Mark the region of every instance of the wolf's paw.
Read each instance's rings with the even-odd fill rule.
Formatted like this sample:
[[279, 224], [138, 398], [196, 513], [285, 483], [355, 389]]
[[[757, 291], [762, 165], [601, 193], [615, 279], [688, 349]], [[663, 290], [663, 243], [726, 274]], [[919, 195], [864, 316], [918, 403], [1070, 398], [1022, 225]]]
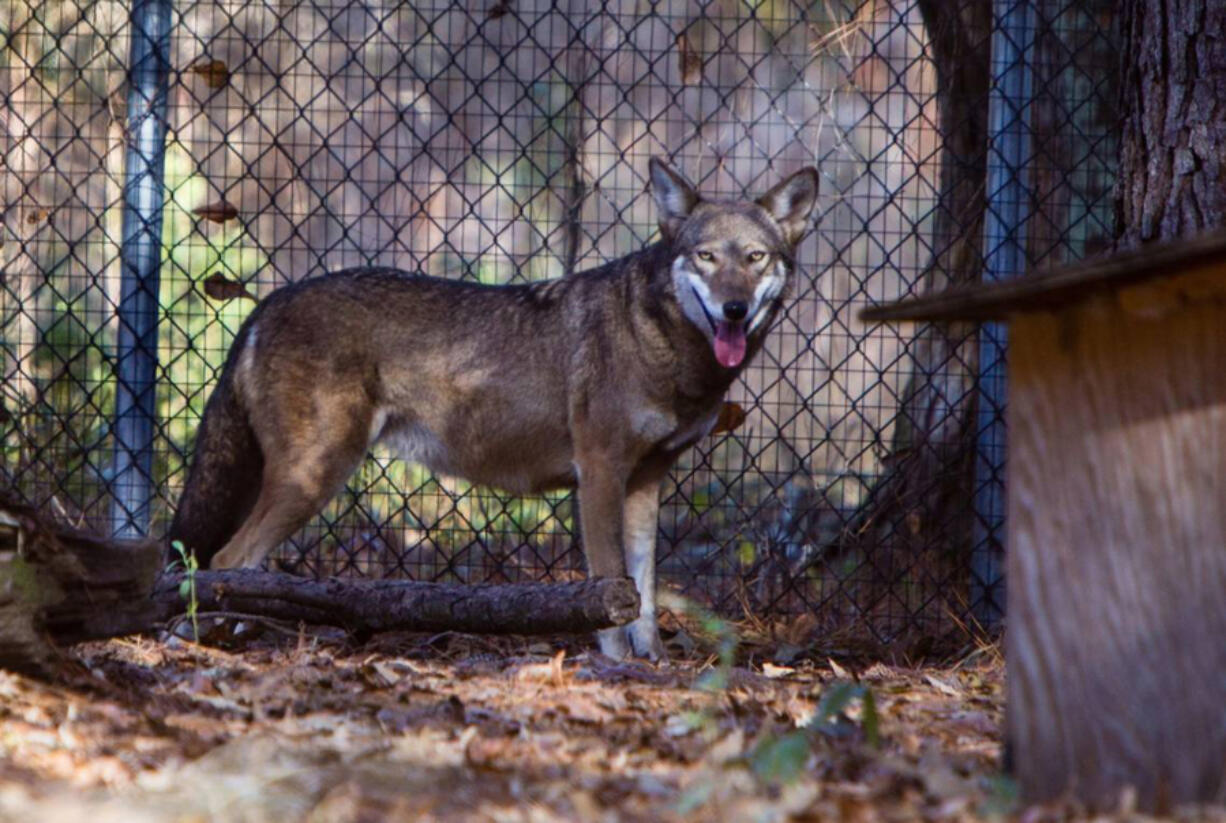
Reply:
[[656, 621], [652, 619], [639, 618], [624, 628], [627, 638], [635, 656], [646, 659], [654, 663], [667, 662], [668, 655], [659, 633]]
[[608, 657], [618, 660], [626, 659], [631, 656], [630, 644], [622, 626], [597, 631], [597, 637], [601, 653]]
[[625, 626], [597, 632], [601, 653], [611, 658], [620, 659], [640, 658], [654, 663], [667, 662], [668, 656], [660, 636], [656, 622], [653, 618], [640, 618]]

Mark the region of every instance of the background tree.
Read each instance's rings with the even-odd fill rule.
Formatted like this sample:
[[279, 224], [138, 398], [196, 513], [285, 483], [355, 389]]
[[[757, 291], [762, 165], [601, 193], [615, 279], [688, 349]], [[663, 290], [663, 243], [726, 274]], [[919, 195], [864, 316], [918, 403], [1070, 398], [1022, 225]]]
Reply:
[[[969, 434], [973, 415], [972, 390], [977, 357], [973, 325], [958, 323], [921, 329], [909, 346], [914, 368], [904, 390], [887, 462], [893, 469], [874, 488], [849, 525], [842, 549], [860, 549], [876, 568], [887, 592], [893, 577], [904, 572], [901, 565], [927, 552], [969, 547], [971, 522], [969, 506], [973, 444]], [[982, 277], [982, 252], [992, 11], [990, 0], [966, 0], [957, 3], [919, 0], [938, 81], [939, 128], [942, 135], [941, 179], [932, 238], [931, 256], [921, 281], [923, 291], [936, 292], [952, 285], [977, 282]]]
[[[1109, 246], [1114, 238], [1111, 197], [1118, 116], [1117, 38], [1112, 30], [1116, 0], [1094, 0], [1072, 6], [1059, 0], [1031, 0], [1035, 28], [1032, 46], [1023, 48], [1033, 91], [1025, 113], [1028, 146], [1025, 185], [1031, 194], [1025, 223], [1017, 229], [1024, 239], [1028, 272], [1075, 260]], [[852, 521], [843, 547], [862, 551], [886, 580], [920, 569], [928, 575], [965, 576], [965, 554], [972, 550], [973, 430], [977, 365], [976, 326], [965, 323], [920, 326], [909, 347], [913, 370], [901, 398], [901, 413], [886, 459], [891, 468]], [[992, 82], [991, 47], [994, 4], [988, 0], [942, 3], [920, 1], [930, 56], [937, 71], [942, 177], [930, 259], [922, 285], [927, 292], [979, 281], [983, 275], [988, 146], [989, 90]]]
[[1183, 237], [1226, 224], [1226, 52], [1226, 2], [1212, 0], [1120, 0], [1119, 9], [1122, 28], [1121, 91], [1122, 130], [1116, 200], [1117, 246], [1125, 249], [1145, 242]]

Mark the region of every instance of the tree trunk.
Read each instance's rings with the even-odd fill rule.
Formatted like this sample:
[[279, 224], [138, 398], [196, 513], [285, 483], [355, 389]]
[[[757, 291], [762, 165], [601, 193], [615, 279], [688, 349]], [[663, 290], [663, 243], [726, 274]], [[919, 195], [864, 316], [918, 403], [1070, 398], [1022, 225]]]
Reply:
[[1082, 0], [1071, 8], [1069, 0], [1034, 0], [1037, 12], [1032, 70], [1034, 94], [1030, 104], [1030, 161], [1027, 168], [1033, 199], [1025, 232], [1027, 254], [1032, 269], [1039, 270], [1073, 262], [1109, 249], [1114, 239], [1111, 223], [1112, 191], [1115, 183], [1114, 144], [1107, 141], [1118, 133], [1119, 76], [1100, 69], [1118, 59], [1118, 46], [1104, 21], [1112, 19], [1118, 0]]
[[1121, 110], [1124, 114], [1116, 197], [1117, 247], [1130, 248], [1149, 241], [1184, 237], [1226, 223], [1226, 25], [1226, 6], [1213, 0], [1121, 0], [1120, 12], [1123, 28]]
[[[967, 435], [973, 418], [972, 389], [977, 356], [973, 324], [955, 323], [922, 328], [911, 346], [914, 370], [906, 384], [886, 466], [887, 470], [850, 523], [841, 550], [861, 550], [888, 589], [895, 574], [891, 567], [913, 563], [916, 555], [937, 549], [963, 557], [969, 551], [971, 518], [966, 504], [970, 497], [973, 440]], [[982, 232], [985, 198], [989, 63], [992, 18], [990, 0], [950, 3], [937, 0], [919, 0], [937, 73], [939, 121], [943, 144], [941, 184], [932, 242], [933, 254], [922, 277], [921, 291], [930, 292], [979, 280], [982, 272]]]

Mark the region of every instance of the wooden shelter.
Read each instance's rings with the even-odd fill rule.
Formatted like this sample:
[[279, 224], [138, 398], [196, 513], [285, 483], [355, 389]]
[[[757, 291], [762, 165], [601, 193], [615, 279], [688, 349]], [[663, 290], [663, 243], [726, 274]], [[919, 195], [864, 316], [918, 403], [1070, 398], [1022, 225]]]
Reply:
[[1043, 800], [1068, 792], [1098, 807], [1115, 807], [1124, 791], [1134, 791], [1140, 807], [1160, 810], [1188, 801], [1221, 801], [1226, 795], [1226, 249], [1226, 234], [1218, 233], [1008, 281], [952, 290], [864, 311], [868, 321], [1006, 320], [1010, 325], [1008, 350], [1006, 576], [1008, 591], [1005, 641], [1008, 676], [1007, 739], [1025, 800]]

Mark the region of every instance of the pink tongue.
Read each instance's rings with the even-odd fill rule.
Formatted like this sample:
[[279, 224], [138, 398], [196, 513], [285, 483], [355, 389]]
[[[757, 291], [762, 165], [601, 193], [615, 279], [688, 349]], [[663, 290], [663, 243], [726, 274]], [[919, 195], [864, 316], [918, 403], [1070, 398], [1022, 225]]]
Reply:
[[746, 351], [746, 338], [742, 324], [731, 324], [725, 321], [721, 321], [716, 324], [716, 333], [714, 343], [714, 351], [717, 361], [726, 368], [733, 368], [737, 366], [743, 361]]

